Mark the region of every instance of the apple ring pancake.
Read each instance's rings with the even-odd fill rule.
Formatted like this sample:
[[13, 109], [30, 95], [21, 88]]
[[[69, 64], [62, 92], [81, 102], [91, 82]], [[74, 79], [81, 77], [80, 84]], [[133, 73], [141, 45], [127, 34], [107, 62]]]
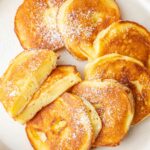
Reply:
[[106, 80], [100, 80], [96, 79], [98, 80], [84, 81], [82, 82], [73, 87], [72, 92], [72, 93], [84, 98], [90, 102], [94, 106], [98, 113], [102, 121], [102, 128], [94, 144], [93, 143], [93, 147], [104, 146], [113, 146], [118, 145], [123, 138], [124, 138], [130, 127], [133, 118], [134, 112], [134, 101], [132, 93], [128, 88], [114, 80], [110, 79]]
[[59, 9], [57, 17], [58, 28], [63, 38], [65, 45], [70, 53], [76, 57], [82, 60], [94, 58], [97, 56], [97, 52], [95, 51], [93, 47], [93, 43], [98, 33], [107, 27], [112, 23], [119, 20], [120, 18], [120, 12], [118, 7], [115, 1], [113, 0], [93, 0], [95, 1], [87, 0], [68, 0], [63, 3]]
[[18, 8], [15, 19], [15, 31], [17, 35], [20, 42], [24, 49], [45, 49], [56, 50], [61, 48], [65, 46], [62, 39], [58, 31], [56, 24], [56, 17], [58, 9], [63, 2], [65, 0], [24, 0], [23, 4]]
[[33, 50], [29, 51], [24, 51], [21, 53], [13, 60], [1, 79], [0, 90], [0, 101], [1, 101], [5, 108], [12, 117], [14, 117], [20, 113], [25, 107], [29, 102], [31, 98], [36, 91], [55, 67], [56, 65], [57, 58], [56, 54], [52, 51], [46, 50]]
[[94, 49], [95, 47], [96, 51], [99, 51], [99, 55], [102, 56], [107, 54], [116, 53], [123, 55], [124, 55], [135, 58], [139, 60], [144, 63], [145, 66], [149, 67], [150, 65], [150, 33], [145, 28], [138, 24], [133, 22], [127, 21], [121, 21], [114, 23], [111, 25], [106, 29], [99, 33], [97, 37], [94, 42]]
[[44, 107], [51, 103], [70, 88], [74, 85], [81, 81], [80, 75], [75, 66], [58, 66], [50, 75], [41, 86], [35, 93], [30, 101], [24, 110], [16, 117], [15, 116], [15, 120], [19, 121], [19, 122], [24, 124], [25, 123], [34, 117], [36, 113], [42, 109]]
[[92, 137], [92, 129], [89, 117], [88, 116], [86, 108], [82, 100], [78, 97], [68, 93], [64, 93], [64, 94], [49, 105], [41, 110], [32, 120], [27, 123], [26, 130], [29, 139], [33, 147], [37, 150], [59, 150], [57, 149], [66, 150], [86, 150], [90, 149]]
[[101, 79], [99, 78], [106, 79], [115, 79], [123, 84], [127, 85], [130, 89], [131, 87], [134, 96], [135, 102], [135, 113], [134, 118], [132, 124], [135, 124], [141, 121], [150, 114], [150, 75], [148, 71], [141, 62], [133, 58], [116, 54], [111, 54], [98, 58], [92, 62], [91, 62], [86, 66], [85, 73], [85, 78], [89, 80], [94, 79]]

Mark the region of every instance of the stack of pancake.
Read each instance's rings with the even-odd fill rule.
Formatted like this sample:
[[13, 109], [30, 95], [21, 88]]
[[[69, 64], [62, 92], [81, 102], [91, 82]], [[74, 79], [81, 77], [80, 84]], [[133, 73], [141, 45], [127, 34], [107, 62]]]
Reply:
[[[34, 149], [39, 150], [87, 150], [92, 147], [109, 146], [116, 146], [121, 142], [128, 132], [131, 125], [135, 125], [150, 115], [150, 75], [149, 71], [150, 65], [150, 33], [142, 26], [133, 22], [120, 20], [120, 10], [114, 0], [60, 0], [56, 1], [44, 0], [24, 0], [24, 2], [19, 8], [16, 14], [15, 21], [15, 30], [21, 44], [25, 50], [14, 59], [0, 80], [0, 99], [6, 110], [14, 120], [26, 125], [26, 132], [31, 143]], [[65, 46], [72, 55], [81, 60], [88, 60], [85, 70], [85, 80], [81, 79], [80, 75], [75, 66], [57, 66], [57, 59], [58, 57], [55, 51]]]

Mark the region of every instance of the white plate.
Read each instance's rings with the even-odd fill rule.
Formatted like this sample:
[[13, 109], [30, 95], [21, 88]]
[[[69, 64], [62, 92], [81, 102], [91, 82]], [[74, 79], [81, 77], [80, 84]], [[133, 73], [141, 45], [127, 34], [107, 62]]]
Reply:
[[[14, 18], [17, 8], [22, 2], [22, 0], [0, 0], [0, 75], [3, 75], [2, 74], [7, 67], [9, 63], [9, 61], [21, 51], [23, 50], [21, 47], [19, 42], [14, 32]], [[0, 105], [0, 150], [32, 150], [32, 148], [29, 143], [25, 133], [24, 127], [21, 125], [13, 121], [8, 115], [5, 111], [3, 107]], [[115, 148], [100, 148], [100, 150], [150, 150], [150, 118], [148, 119], [136, 126], [131, 128], [130, 132], [121, 144], [121, 145]], [[150, 0], [117, 0], [118, 3], [120, 7], [122, 13], [123, 19], [126, 19], [135, 21], [143, 25], [149, 29], [150, 29]], [[67, 53], [63, 52], [61, 59], [60, 58], [59, 63], [66, 64], [75, 64], [78, 68], [80, 72], [82, 72], [85, 62], [83, 63], [76, 60]]]

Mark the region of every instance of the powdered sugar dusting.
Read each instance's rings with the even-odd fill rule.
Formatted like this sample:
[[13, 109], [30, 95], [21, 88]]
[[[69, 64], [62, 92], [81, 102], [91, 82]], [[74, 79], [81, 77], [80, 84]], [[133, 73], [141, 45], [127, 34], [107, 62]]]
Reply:
[[18, 95], [19, 93], [19, 88], [15, 85], [14, 84], [12, 81], [8, 81], [7, 80], [6, 85], [5, 89], [4, 89], [6, 93], [7, 93], [9, 97], [14, 97]]
[[18, 94], [16, 90], [12, 91], [9, 95], [10, 97], [14, 97]]
[[140, 63], [133, 59], [129, 57], [127, 57], [117, 58], [113, 60], [113, 55], [111, 59], [106, 59], [110, 57], [108, 55], [107, 58], [104, 56], [106, 60], [97, 62], [97, 64], [94, 64], [94, 63], [90, 66], [91, 70], [93, 67], [92, 73], [88, 75], [90, 78], [91, 79], [98, 78], [96, 79], [101, 78], [105, 79], [108, 78], [115, 79], [122, 83], [123, 84], [128, 86], [132, 91], [134, 96], [135, 102], [135, 113], [133, 121], [133, 124], [137, 123], [147, 116], [149, 114], [150, 110], [150, 89], [149, 91], [150, 76], [146, 68], [140, 64]]
[[[46, 140], [45, 144], [53, 149], [64, 150], [68, 149], [71, 150], [78, 149], [82, 149], [82, 147], [89, 147], [92, 134], [90, 121], [86, 112], [84, 105], [80, 99], [76, 98], [70, 94], [66, 93], [56, 100], [50, 105], [43, 109], [39, 113], [34, 119], [30, 121], [30, 125], [26, 124], [33, 127], [32, 128], [37, 131], [38, 129], [43, 132], [46, 136]], [[44, 137], [44, 141], [45, 141], [45, 135]], [[41, 142], [42, 140], [43, 138], [41, 138]]]
[[[72, 39], [70, 40], [73, 40], [77, 38], [81, 38], [86, 39], [88, 40], [92, 35], [94, 31], [97, 24], [95, 23], [96, 24], [89, 23], [87, 24], [92, 16], [94, 12], [94, 10], [93, 9], [89, 9], [85, 11], [81, 10], [83, 9], [79, 9], [75, 11], [73, 11], [66, 16], [68, 20], [67, 24], [62, 25], [63, 27], [63, 34], [67, 37]], [[85, 22], [82, 21], [84, 20]]]
[[93, 50], [93, 42], [95, 39], [98, 33], [105, 28], [110, 24], [115, 21], [119, 19], [119, 14], [117, 14], [118, 10], [113, 7], [107, 2], [100, 1], [96, 0], [97, 1], [82, 0], [84, 1], [77, 1], [79, 2], [74, 1], [70, 1], [66, 2], [66, 5], [62, 6], [59, 11], [58, 16], [61, 20], [58, 20], [58, 25], [59, 29], [65, 40], [66, 44], [69, 48], [70, 46], [70, 52], [73, 48], [75, 52], [76, 51], [74, 48], [78, 47], [78, 49], [82, 49], [80, 50], [85, 52], [83, 53], [89, 53], [86, 51], [91, 50]]
[[[120, 84], [114, 80], [94, 80], [90, 81], [84, 81], [73, 88], [73, 93], [85, 98], [93, 104], [98, 113], [101, 118], [103, 125], [102, 130], [99, 135], [97, 141], [100, 142], [104, 140], [105, 142], [105, 138], [107, 138], [111, 141], [115, 140], [113, 139], [114, 135], [118, 137], [118, 138], [122, 138], [123, 135], [124, 137], [124, 126], [128, 120], [128, 116], [131, 111], [129, 98], [128, 95], [129, 89]], [[131, 119], [129, 123], [130, 125], [131, 121]], [[130, 99], [131, 101], [134, 99]], [[127, 130], [129, 127], [128, 125]]]
[[34, 16], [38, 17], [34, 19], [38, 21], [36, 21], [36, 29], [35, 27], [37, 34], [39, 34], [42, 39], [41, 40], [41, 45], [45, 46], [45, 42], [53, 45], [54, 49], [60, 48], [58, 47], [60, 46], [56, 44], [58, 43], [62, 45], [63, 45], [63, 42], [59, 33], [58, 32], [56, 25], [56, 16], [58, 8], [56, 6], [56, 1], [54, 1], [55, 3], [54, 5], [50, 5], [51, 2], [49, 1], [47, 6], [47, 4], [43, 2], [37, 3], [37, 7], [39, 12], [39, 14]]
[[[56, 24], [56, 16], [58, 9], [58, 8], [63, 1], [63, 0], [56, 1], [56, 0], [47, 1], [39, 0], [38, 1], [34, 1], [30, 2], [26, 1], [23, 5], [24, 7], [24, 11], [28, 12], [27, 13], [27, 14], [23, 16], [25, 24], [25, 26], [24, 28], [27, 34], [22, 36], [26, 36], [27, 42], [31, 43], [29, 48], [47, 48], [51, 50], [59, 49], [60, 48], [64, 45], [61, 37], [57, 29]], [[22, 33], [19, 33], [19, 37], [21, 34]], [[22, 10], [19, 11], [23, 11], [23, 8]], [[32, 44], [31, 42], [32, 40]]]

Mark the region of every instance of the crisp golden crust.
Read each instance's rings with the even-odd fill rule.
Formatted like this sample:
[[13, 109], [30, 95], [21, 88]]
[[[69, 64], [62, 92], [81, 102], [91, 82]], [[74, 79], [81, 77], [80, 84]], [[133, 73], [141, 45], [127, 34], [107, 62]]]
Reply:
[[100, 0], [93, 0], [95, 1], [87, 0], [68, 0], [62, 4], [58, 12], [57, 19], [58, 26], [60, 33], [61, 33], [65, 43], [65, 45], [71, 54], [75, 55], [77, 58], [82, 59], [92, 58], [95, 57], [96, 53], [93, 48], [93, 42], [95, 39], [98, 33], [104, 29], [112, 23], [119, 20], [120, 18], [120, 14], [119, 9], [117, 5], [114, 0], [104, 0], [106, 1]]
[[81, 80], [79, 72], [77, 71], [75, 66], [58, 66], [51, 74], [42, 85], [35, 93], [30, 101], [26, 107], [21, 114], [19, 114], [16, 118], [15, 116], [15, 120], [19, 121], [19, 122], [24, 124], [25, 123], [34, 117], [36, 113], [42, 109], [44, 107], [51, 103], [56, 99], [62, 94], [74, 85], [80, 82]]
[[130, 125], [132, 121], [134, 113], [134, 100], [131, 91], [126, 87], [120, 84], [117, 81], [109, 79], [111, 80], [100, 80], [84, 81], [75, 86], [72, 90], [73, 93], [84, 98], [93, 104], [93, 105], [97, 111], [102, 121], [102, 129], [97, 138], [95, 143], [93, 145], [94, 147], [103, 146], [114, 146], [119, 144], [122, 139], [123, 139], [130, 127]]
[[66, 150], [83, 150], [90, 149], [92, 136], [92, 129], [91, 124], [86, 111], [86, 108], [81, 99], [78, 97], [68, 93], [64, 93], [61, 97], [54, 101], [54, 102], [43, 109], [30, 121], [27, 123], [26, 130], [29, 139], [31, 143], [36, 150], [50, 150], [48, 149], [55, 150], [59, 150], [57, 149]]
[[51, 51], [47, 50], [41, 50], [35, 51], [37, 50], [34, 50], [30, 51], [25, 51], [21, 53], [13, 60], [8, 68], [2, 77], [0, 87], [0, 99], [3, 104], [5, 108], [9, 113], [10, 115], [14, 117], [20, 113], [28, 103], [33, 95], [47, 77], [55, 67], [56, 65], [57, 57], [55, 53]]
[[148, 66], [149, 67], [150, 66], [149, 62], [150, 56], [150, 34], [145, 28], [138, 24], [133, 22], [127, 21], [121, 21], [114, 23], [111, 25], [106, 29], [99, 33], [99, 34], [97, 37], [94, 42], [94, 47], [99, 54], [101, 56], [112, 53], [117, 53], [123, 55], [129, 56], [137, 59], [144, 63], [144, 65]]
[[15, 31], [22, 46], [26, 49], [37, 49], [44, 48], [52, 50], [56, 50], [61, 48], [65, 46], [62, 39], [58, 31], [56, 23], [56, 17], [58, 9], [58, 7], [62, 4], [64, 0], [48, 0], [50, 1], [44, 0], [24, 0], [24, 2], [18, 9], [15, 19]]
[[110, 54], [97, 59], [86, 66], [85, 73], [85, 78], [90, 80], [91, 79], [100, 79], [98, 78], [107, 79], [115, 79], [131, 88], [134, 96], [135, 102], [135, 115], [132, 124], [135, 124], [139, 122], [145, 118], [145, 117], [149, 116], [150, 112], [150, 75], [147, 69], [138, 61], [132, 58], [125, 56], [124, 56], [117, 54]]

